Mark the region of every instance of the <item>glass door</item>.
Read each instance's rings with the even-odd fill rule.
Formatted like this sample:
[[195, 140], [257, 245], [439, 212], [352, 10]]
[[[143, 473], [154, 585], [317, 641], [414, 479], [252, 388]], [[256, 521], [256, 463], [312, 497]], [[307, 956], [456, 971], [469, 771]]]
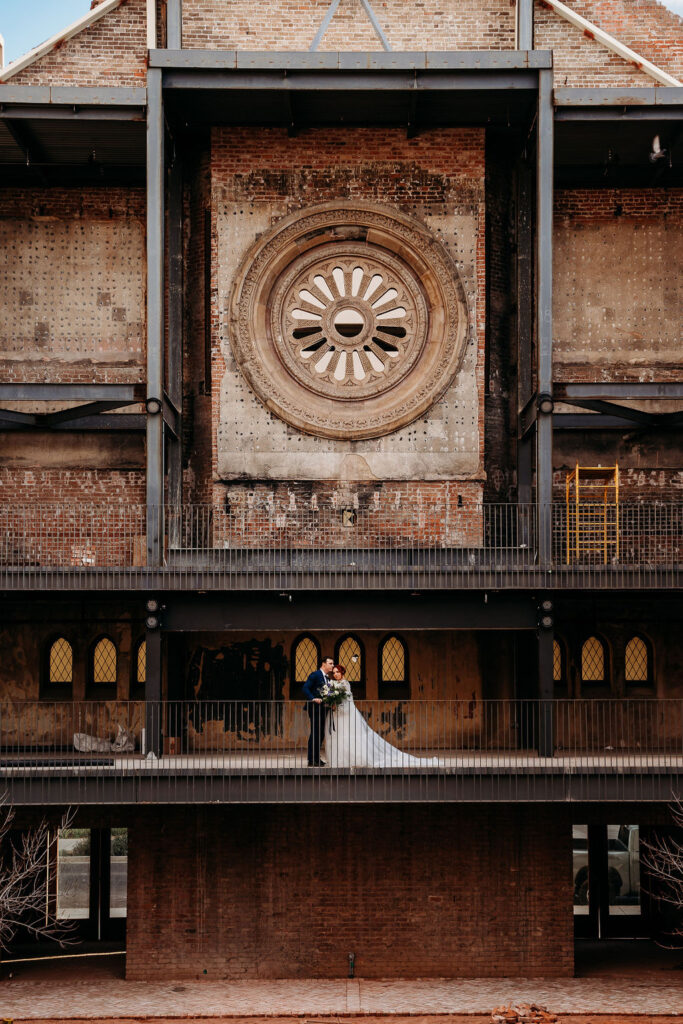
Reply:
[[60, 831], [57, 845], [56, 888], [57, 918], [76, 921], [79, 938], [95, 941], [122, 939], [125, 934], [127, 876], [127, 828], [79, 829], [73, 828]]
[[640, 830], [638, 825], [573, 825], [573, 877], [575, 934], [579, 937], [603, 938], [616, 937], [636, 937], [644, 934], [645, 930], [640, 881]]

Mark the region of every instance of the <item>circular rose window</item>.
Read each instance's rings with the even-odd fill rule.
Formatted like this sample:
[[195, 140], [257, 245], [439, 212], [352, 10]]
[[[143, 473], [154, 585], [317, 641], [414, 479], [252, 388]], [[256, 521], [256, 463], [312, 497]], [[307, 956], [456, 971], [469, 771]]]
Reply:
[[404, 215], [373, 205], [351, 203], [321, 206], [282, 220], [251, 250], [237, 274], [231, 301], [231, 340], [235, 358], [256, 394], [270, 410], [298, 429], [317, 435], [352, 440], [377, 436], [394, 431], [422, 414], [445, 391], [459, 369], [467, 338], [467, 306], [457, 270], [443, 248], [420, 223]]

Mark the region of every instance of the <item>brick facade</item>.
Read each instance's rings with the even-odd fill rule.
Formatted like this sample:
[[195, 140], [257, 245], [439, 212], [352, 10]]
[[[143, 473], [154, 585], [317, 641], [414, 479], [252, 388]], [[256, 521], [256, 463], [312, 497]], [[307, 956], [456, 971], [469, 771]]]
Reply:
[[34, 62], [12, 77], [11, 82], [16, 85], [145, 87], [146, 83], [146, 0], [124, 0], [120, 6]]
[[[573, 970], [571, 829], [564, 809], [545, 809], [542, 818], [532, 809], [495, 806], [406, 806], [398, 807], [321, 806], [189, 808], [140, 811], [130, 832], [127, 967], [128, 979], [346, 977], [349, 954], [354, 954], [356, 976], [371, 978], [486, 976], [569, 976]], [[194, 879], [194, 885], [178, 885], [178, 878]]]

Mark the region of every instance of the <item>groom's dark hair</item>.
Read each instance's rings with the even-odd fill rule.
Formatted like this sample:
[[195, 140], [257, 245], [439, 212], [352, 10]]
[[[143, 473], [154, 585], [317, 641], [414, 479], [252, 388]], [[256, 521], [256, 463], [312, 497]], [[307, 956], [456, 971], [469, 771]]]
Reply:
[[325, 663], [327, 661], [334, 661], [333, 657], [331, 656], [323, 656], [321, 660], [321, 664]]

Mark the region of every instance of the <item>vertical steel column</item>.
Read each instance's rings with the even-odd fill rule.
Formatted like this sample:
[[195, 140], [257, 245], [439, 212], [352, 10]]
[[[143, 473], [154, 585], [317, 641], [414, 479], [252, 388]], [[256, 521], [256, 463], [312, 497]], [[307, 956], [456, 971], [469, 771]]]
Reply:
[[167, 48], [173, 50], [178, 50], [182, 48], [182, 0], [168, 0], [167, 5]]
[[149, 68], [147, 76], [148, 103], [147, 124], [147, 424], [146, 440], [147, 560], [149, 566], [160, 566], [163, 559], [164, 444], [163, 407], [164, 361], [164, 194], [165, 173], [164, 146], [164, 120], [161, 70]]
[[539, 71], [539, 82], [537, 129], [536, 222], [536, 369], [539, 408], [536, 421], [536, 496], [538, 511], [538, 540], [539, 560], [542, 567], [549, 567], [552, 552], [551, 519], [553, 452], [552, 423], [552, 402], [547, 403], [549, 408], [541, 412], [542, 398], [552, 396], [552, 285], [553, 263], [553, 122], [552, 71]]
[[162, 706], [161, 702], [162, 688], [161, 682], [162, 672], [162, 640], [161, 631], [158, 627], [146, 630], [146, 671], [145, 694], [145, 724], [146, 748], [145, 753], [153, 753], [157, 755], [161, 754], [162, 738], [161, 720]]
[[539, 756], [553, 756], [554, 750], [554, 725], [553, 721], [554, 701], [554, 628], [541, 628], [538, 633], [538, 672], [539, 720], [538, 725], [539, 747]]
[[[167, 436], [168, 449], [168, 502], [171, 507], [179, 507], [182, 502], [182, 427], [183, 325], [183, 174], [181, 158], [176, 148], [169, 173], [168, 225], [168, 391], [170, 399], [178, 411], [178, 437]], [[172, 513], [172, 522], [178, 524], [178, 515]]]
[[516, 178], [516, 222], [515, 226], [516, 244], [516, 311], [517, 343], [517, 400], [518, 422], [517, 467], [517, 494], [519, 503], [528, 505], [532, 499], [533, 440], [530, 432], [522, 439], [519, 415], [532, 396], [533, 388], [532, 357], [533, 339], [533, 227], [532, 204], [532, 173], [524, 153], [518, 163]]
[[516, 42], [516, 49], [521, 50], [530, 50], [534, 48], [533, 33], [534, 7], [534, 0], [517, 0]]

